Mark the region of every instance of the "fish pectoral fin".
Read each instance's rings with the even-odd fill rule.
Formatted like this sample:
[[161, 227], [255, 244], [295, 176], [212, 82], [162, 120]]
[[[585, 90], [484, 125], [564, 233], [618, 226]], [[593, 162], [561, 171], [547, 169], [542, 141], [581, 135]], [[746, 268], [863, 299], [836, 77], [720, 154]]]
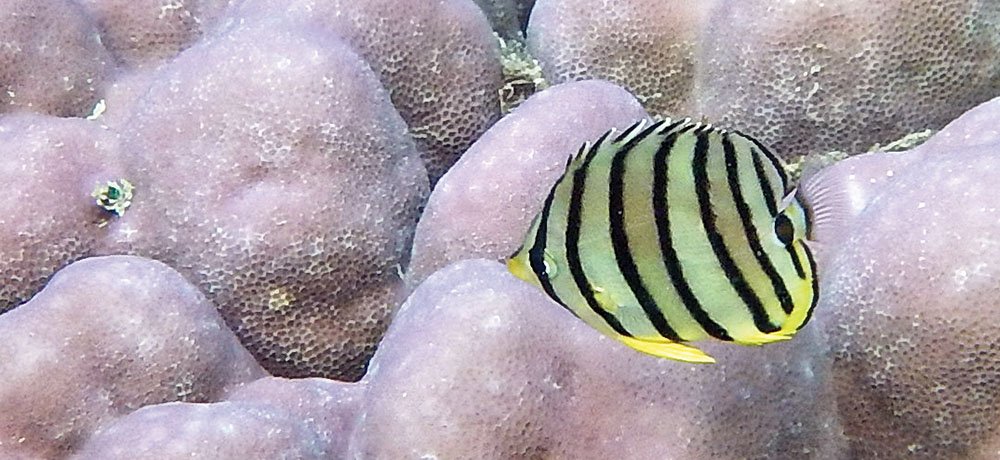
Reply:
[[601, 307], [603, 309], [609, 313], [616, 314], [619, 309], [619, 304], [613, 300], [607, 292], [602, 288], [598, 286], [591, 286], [593, 297]]
[[638, 351], [654, 356], [683, 362], [704, 364], [715, 363], [714, 359], [699, 349], [692, 346], [681, 343], [669, 341], [655, 341], [623, 336], [617, 338], [622, 342], [628, 346]]
[[790, 340], [793, 336], [779, 331], [780, 332], [766, 333], [761, 332], [753, 335], [734, 338], [734, 342], [741, 345], [754, 346], [759, 346], [772, 343]]

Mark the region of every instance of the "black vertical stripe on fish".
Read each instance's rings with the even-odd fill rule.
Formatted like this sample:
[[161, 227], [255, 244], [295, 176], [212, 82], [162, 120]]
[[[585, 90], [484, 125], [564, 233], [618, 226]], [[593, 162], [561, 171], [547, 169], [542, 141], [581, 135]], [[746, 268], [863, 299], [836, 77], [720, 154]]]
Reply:
[[779, 329], [772, 324], [760, 299], [747, 282], [745, 276], [734, 260], [716, 224], [716, 216], [710, 200], [713, 192], [708, 175], [708, 151], [710, 147], [710, 132], [703, 132], [698, 133], [692, 164], [692, 170], [702, 225], [715, 257], [733, 288], [751, 314], [755, 326], [758, 330], [766, 332], [773, 332]]
[[591, 150], [581, 166], [574, 172], [570, 200], [568, 207], [565, 234], [565, 256], [569, 270], [578, 290], [584, 298], [591, 310], [601, 317], [608, 326], [617, 333], [629, 337], [633, 336], [611, 312], [604, 309], [595, 298], [593, 289], [583, 269], [578, 246], [582, 219], [582, 205], [588, 167], [602, 142], [597, 142]]
[[662, 258], [674, 288], [688, 312], [703, 329], [712, 336], [722, 340], [731, 341], [732, 337], [709, 317], [692, 290], [685, 277], [673, 245], [671, 226], [668, 209], [669, 200], [667, 195], [668, 159], [678, 136], [697, 125], [688, 125], [669, 135], [662, 142], [654, 156], [653, 188], [652, 195], [654, 218]]
[[794, 267], [796, 271], [797, 275], [800, 279], [806, 279], [806, 274], [801, 260], [799, 256], [795, 250], [793, 244], [785, 245], [786, 252], [788, 253]]
[[[771, 218], [777, 217], [778, 212], [777, 207], [778, 201], [771, 183], [767, 176], [763, 165], [757, 152], [751, 149], [751, 155], [756, 176], [758, 181], [761, 185], [761, 189], [764, 196], [764, 200], [768, 209]], [[750, 139], [748, 136], [743, 137]]]
[[[724, 133], [722, 138], [727, 174], [727, 181], [739, 216], [743, 226], [744, 234], [759, 265], [768, 278], [784, 312], [789, 315], [795, 306], [784, 282], [771, 261], [766, 255], [759, 239], [758, 233], [752, 217], [750, 208], [743, 195], [740, 185], [736, 149], [728, 133]], [[773, 332], [781, 328], [777, 327], [770, 330], [757, 328], [763, 332]]]
[[796, 198], [803, 210], [805, 225], [805, 236], [809, 241], [814, 239], [814, 229], [813, 225], [816, 218], [812, 204], [802, 197], [802, 190], [801, 186], [796, 193]]
[[562, 179], [561, 177], [550, 191], [544, 202], [542, 211], [539, 218], [533, 245], [529, 250], [528, 256], [530, 267], [538, 279], [544, 292], [551, 298], [559, 304], [572, 311], [560, 298], [555, 291], [549, 278], [544, 259], [545, 249], [547, 242], [547, 226], [552, 205], [557, 188]]
[[[765, 201], [772, 218], [778, 216], [777, 204], [778, 200], [764, 170], [764, 166], [756, 149], [751, 149], [755, 173], [761, 185]], [[785, 248], [796, 271], [800, 279], [805, 279], [805, 274], [803, 264], [790, 245]], [[743, 135], [743, 137], [752, 141], [755, 145], [760, 146], [759, 142], [747, 136]], [[784, 172], [782, 167], [777, 169], [784, 181]]]
[[633, 138], [616, 152], [612, 159], [609, 176], [609, 230], [615, 258], [620, 272], [650, 322], [660, 335], [670, 340], [680, 342], [681, 338], [669, 324], [664, 315], [648, 290], [638, 271], [637, 266], [630, 250], [624, 219], [624, 185], [625, 163], [628, 156], [633, 150], [636, 145], [652, 132], [650, 129]]
[[769, 161], [780, 177], [782, 186], [783, 194], [787, 195], [790, 191], [789, 182], [786, 171], [784, 169], [780, 160], [765, 146], [752, 136], [748, 136], [738, 132], [736, 132], [754, 144], [757, 148]]
[[802, 323], [797, 326], [796, 330], [799, 330], [809, 322], [813, 314], [815, 308], [818, 302], [819, 294], [819, 283], [818, 278], [816, 275], [816, 263], [807, 245], [803, 244], [802, 246], [809, 264], [810, 270], [810, 274], [812, 277], [812, 296], [810, 305], [802, 322]]
[[[774, 195], [774, 190], [771, 186], [771, 182], [767, 179], [767, 175], [764, 171], [764, 165], [761, 164], [759, 152], [767, 152], [763, 150], [750, 149], [755, 154], [752, 155], [754, 172], [757, 174], [757, 179], [762, 184], [761, 189], [764, 194], [764, 201], [767, 205], [767, 210], [771, 213], [771, 217], [778, 217], [778, 197]], [[805, 279], [806, 275], [803, 269], [802, 262], [791, 246], [785, 246], [785, 249], [795, 268], [795, 272], [801, 279]], [[785, 171], [779, 163], [777, 170], [781, 178], [782, 182], [786, 182]], [[763, 146], [755, 139], [749, 136], [743, 135], [744, 138], [750, 140], [753, 144], [759, 148]], [[768, 156], [770, 161], [778, 161], [772, 156]]]

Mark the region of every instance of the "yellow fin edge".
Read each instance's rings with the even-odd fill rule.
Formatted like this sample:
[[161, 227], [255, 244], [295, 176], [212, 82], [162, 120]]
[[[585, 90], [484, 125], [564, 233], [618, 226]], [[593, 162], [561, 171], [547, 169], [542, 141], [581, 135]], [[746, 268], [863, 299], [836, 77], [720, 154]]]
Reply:
[[534, 276], [530, 269], [517, 257], [507, 259], [506, 264], [508, 271], [518, 278], [525, 281], [532, 282]]
[[786, 341], [791, 339], [795, 331], [779, 331], [772, 333], [763, 333], [735, 338], [734, 342], [741, 345], [755, 346], [759, 346], [777, 342]]
[[681, 343], [666, 341], [653, 341], [643, 340], [631, 337], [618, 336], [617, 339], [626, 345], [638, 351], [651, 355], [662, 358], [691, 363], [704, 364], [716, 363], [713, 358], [699, 349], [692, 346]]

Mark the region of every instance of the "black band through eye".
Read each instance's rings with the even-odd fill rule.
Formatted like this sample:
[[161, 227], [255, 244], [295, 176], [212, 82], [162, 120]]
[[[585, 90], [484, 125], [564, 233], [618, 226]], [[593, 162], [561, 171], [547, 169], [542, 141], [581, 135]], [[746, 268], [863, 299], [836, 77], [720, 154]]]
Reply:
[[779, 240], [786, 246], [790, 245], [794, 237], [794, 228], [791, 221], [784, 213], [778, 215], [775, 221], [775, 232]]

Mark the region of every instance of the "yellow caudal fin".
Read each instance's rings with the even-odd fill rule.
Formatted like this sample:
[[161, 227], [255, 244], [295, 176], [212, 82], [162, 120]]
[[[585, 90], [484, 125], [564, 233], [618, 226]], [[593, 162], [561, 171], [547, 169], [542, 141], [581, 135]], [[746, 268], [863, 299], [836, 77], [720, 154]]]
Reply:
[[691, 363], [707, 364], [716, 362], [713, 358], [697, 348], [681, 343], [666, 341], [649, 341], [631, 337], [618, 336], [617, 339], [632, 348], [641, 352], [662, 358]]
[[734, 342], [741, 345], [754, 346], [759, 346], [772, 343], [790, 340], [794, 334], [793, 330], [790, 335], [786, 332], [780, 331], [779, 332], [769, 333], [765, 333], [761, 332], [753, 335], [748, 336], [734, 337]]

